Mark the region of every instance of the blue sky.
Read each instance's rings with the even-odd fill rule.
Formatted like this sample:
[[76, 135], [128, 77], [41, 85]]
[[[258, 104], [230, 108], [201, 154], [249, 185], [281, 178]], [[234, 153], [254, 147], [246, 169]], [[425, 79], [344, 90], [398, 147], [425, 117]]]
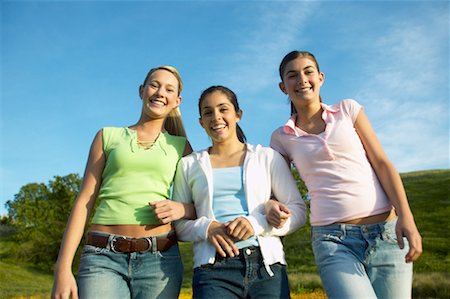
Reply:
[[137, 89], [151, 66], [171, 64], [181, 71], [185, 86], [181, 110], [190, 141], [194, 149], [207, 148], [209, 140], [198, 124], [197, 100], [202, 90], [214, 84], [226, 85], [237, 93], [244, 114], [241, 125], [250, 143], [269, 145], [270, 133], [288, 119], [289, 109], [287, 98], [278, 88], [278, 66], [283, 56], [291, 50], [308, 50], [315, 54], [325, 75], [322, 97], [329, 105], [344, 98], [354, 98], [363, 105], [387, 154], [400, 172], [449, 168], [449, 1], [142, 1], [4, 1], [0, 3], [1, 19], [1, 125], [0, 214], [7, 213], [3, 203], [13, 198], [23, 185], [33, 182], [46, 183], [56, 175], [83, 174], [90, 144], [96, 132], [104, 126], [126, 126], [138, 121], [141, 107]]

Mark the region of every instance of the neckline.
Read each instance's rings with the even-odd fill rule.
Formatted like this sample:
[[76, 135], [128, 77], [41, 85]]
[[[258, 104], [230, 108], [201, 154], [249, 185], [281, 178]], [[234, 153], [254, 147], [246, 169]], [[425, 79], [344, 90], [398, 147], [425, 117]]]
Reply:
[[137, 130], [133, 129], [129, 127], [125, 127], [125, 129], [129, 134], [131, 138], [131, 140], [130, 144], [132, 152], [141, 151], [148, 151], [156, 147], [160, 142], [161, 138], [164, 138], [166, 132], [164, 131], [160, 131], [157, 137], [153, 143], [148, 147], [143, 147], [139, 144], [139, 140], [137, 134]]

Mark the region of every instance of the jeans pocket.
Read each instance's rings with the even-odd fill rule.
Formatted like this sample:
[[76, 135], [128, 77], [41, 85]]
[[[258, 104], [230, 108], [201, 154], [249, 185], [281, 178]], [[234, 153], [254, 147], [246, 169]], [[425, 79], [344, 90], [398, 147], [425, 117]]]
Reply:
[[338, 242], [342, 241], [345, 237], [342, 231], [329, 231], [327, 232], [315, 232], [313, 233], [311, 238], [313, 243], [320, 242], [328, 242], [326, 241], [333, 242]]
[[81, 252], [81, 257], [84, 257], [92, 255], [98, 255], [104, 253], [111, 251], [110, 250], [106, 248], [98, 247], [91, 245], [84, 245], [82, 253]]
[[395, 232], [395, 227], [385, 227], [385, 228], [381, 235], [383, 241], [394, 245], [398, 244], [398, 240], [397, 236]]
[[156, 253], [161, 259], [170, 260], [174, 260], [181, 259], [179, 249], [177, 245], [172, 246], [172, 247], [165, 251], [157, 251]]

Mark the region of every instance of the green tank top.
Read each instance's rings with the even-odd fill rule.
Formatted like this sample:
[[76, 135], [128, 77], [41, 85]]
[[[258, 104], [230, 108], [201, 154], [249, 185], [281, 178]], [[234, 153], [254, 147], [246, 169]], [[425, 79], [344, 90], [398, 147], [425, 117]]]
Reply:
[[118, 128], [108, 127], [103, 129], [103, 148], [106, 158], [105, 165], [102, 175], [102, 182], [98, 198], [100, 202], [91, 223], [100, 224], [159, 224], [151, 208], [148, 203], [165, 199], [169, 199], [171, 186], [178, 162], [182, 156], [186, 143], [186, 137], [173, 136], [167, 133], [161, 133], [150, 149], [145, 149], [138, 146], [136, 131], [128, 128]]

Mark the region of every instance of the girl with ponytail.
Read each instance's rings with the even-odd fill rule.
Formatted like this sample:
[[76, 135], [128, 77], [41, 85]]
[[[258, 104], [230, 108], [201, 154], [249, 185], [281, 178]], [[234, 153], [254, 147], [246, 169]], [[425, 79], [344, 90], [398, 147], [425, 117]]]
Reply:
[[[303, 201], [288, 167], [281, 155], [269, 148], [246, 143], [246, 138], [238, 123], [241, 119], [243, 113], [239, 106], [235, 93], [225, 86], [211, 86], [201, 94], [199, 102], [200, 124], [211, 139], [212, 145], [207, 149], [196, 152], [181, 159], [177, 169], [174, 187], [174, 199], [194, 204], [197, 215], [197, 220], [180, 219], [174, 224], [180, 241], [194, 241], [194, 272], [192, 289], [194, 298], [290, 298], [283, 245], [279, 237], [292, 232], [305, 223], [305, 205]], [[269, 201], [272, 193], [291, 213], [284, 213], [284, 226], [280, 229], [269, 225], [265, 212], [265, 206]]]

